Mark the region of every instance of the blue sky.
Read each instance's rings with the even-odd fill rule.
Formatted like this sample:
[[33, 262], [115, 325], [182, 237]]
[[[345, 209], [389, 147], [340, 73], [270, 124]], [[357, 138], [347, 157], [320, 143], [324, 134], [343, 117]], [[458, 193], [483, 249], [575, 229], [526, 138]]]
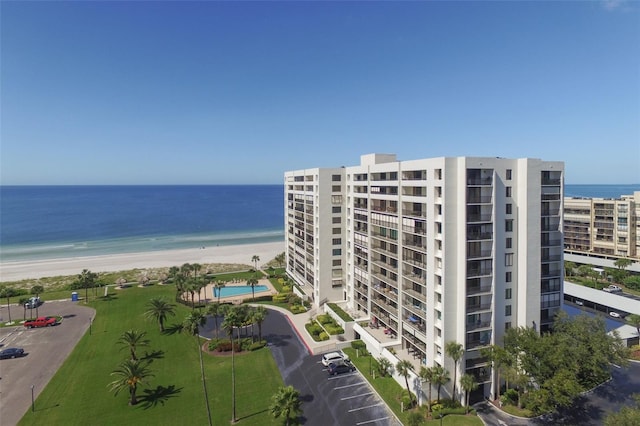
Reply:
[[400, 160], [446, 156], [532, 157], [566, 162], [566, 183], [640, 184], [640, 3], [620, 1], [591, 2], [1, 2], [1, 123], [0, 177], [3, 184], [209, 184], [282, 183], [284, 170], [359, 164], [360, 155], [374, 152], [396, 153]]

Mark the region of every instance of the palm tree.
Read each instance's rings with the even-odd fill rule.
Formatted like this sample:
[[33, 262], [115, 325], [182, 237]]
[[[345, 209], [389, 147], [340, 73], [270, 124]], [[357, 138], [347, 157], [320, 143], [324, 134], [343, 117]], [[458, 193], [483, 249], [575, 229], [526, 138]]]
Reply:
[[22, 306], [23, 306], [23, 320], [26, 321], [26, 313], [27, 305], [29, 301], [29, 298], [23, 297], [19, 299], [18, 304]]
[[194, 277], [196, 277], [198, 276], [198, 272], [202, 269], [202, 265], [197, 263], [193, 263], [195, 264], [191, 264], [191, 270], [193, 271], [194, 275]]
[[431, 411], [432, 387], [434, 380], [434, 371], [433, 367], [426, 367], [422, 366], [419, 372], [419, 376], [422, 380], [428, 384], [428, 388], [427, 411], [428, 416]]
[[218, 317], [221, 313], [221, 305], [218, 303], [213, 303], [207, 306], [207, 314], [212, 316], [214, 319], [216, 334], [216, 338], [220, 337], [219, 336]]
[[0, 298], [6, 298], [7, 302], [7, 308], [9, 321], [7, 322], [11, 323], [12, 322], [11, 318], [10, 305], [10, 298], [16, 295], [16, 293], [15, 288], [2, 286], [1, 288], [0, 286]]
[[211, 412], [210, 410], [208, 394], [206, 386], [205, 375], [202, 356], [202, 350], [200, 346], [199, 331], [200, 327], [206, 324], [207, 318], [200, 310], [192, 310], [187, 316], [184, 321], [182, 330], [189, 333], [195, 337], [199, 355], [201, 373], [201, 377], [203, 385], [203, 389], [205, 400], [205, 404], [208, 416], [209, 424], [211, 426], [212, 424]]
[[225, 287], [226, 285], [225, 281], [219, 280], [215, 282], [215, 287], [217, 294], [218, 305], [219, 303], [220, 305], [221, 289]]
[[632, 264], [632, 261], [630, 259], [626, 258], [620, 258], [615, 261], [614, 262], [614, 266], [623, 271]]
[[257, 266], [260, 259], [258, 255], [253, 255], [251, 259], [251, 260], [254, 264], [254, 268], [256, 272], [258, 270], [258, 266]]
[[262, 338], [262, 324], [266, 318], [269, 312], [264, 306], [259, 306], [254, 309], [253, 314], [253, 321], [257, 322], [259, 334], [259, 339], [261, 342]]
[[270, 406], [270, 411], [274, 418], [284, 417], [285, 425], [289, 425], [291, 421], [298, 417], [302, 413], [300, 395], [298, 391], [292, 386], [287, 386], [285, 387], [280, 387], [276, 393], [272, 398], [272, 403]]
[[258, 284], [258, 280], [254, 277], [249, 277], [246, 282], [248, 286], [251, 286], [252, 292], [252, 298], [254, 302], [255, 300], [255, 291], [254, 289], [257, 284]]
[[175, 305], [171, 304], [164, 298], [156, 297], [158, 298], [152, 298], [147, 305], [148, 309], [145, 313], [146, 318], [153, 318], [157, 320], [159, 324], [160, 330], [162, 333], [164, 330], [164, 322], [169, 315], [175, 315]]
[[195, 292], [197, 291], [198, 285], [197, 280], [194, 278], [187, 278], [185, 289], [191, 295], [192, 309], [195, 309]]
[[150, 340], [145, 339], [146, 333], [145, 331], [133, 330], [128, 330], [122, 334], [118, 340], [118, 343], [124, 346], [123, 349], [127, 347], [130, 351], [132, 361], [136, 361], [138, 359], [136, 355], [136, 350], [140, 347], [148, 346]]
[[396, 365], [396, 370], [400, 376], [404, 377], [409, 397], [411, 407], [413, 404], [413, 396], [409, 387], [408, 379], [410, 372], [414, 370], [413, 364], [407, 360], [400, 360]]
[[283, 252], [279, 254], [275, 257], [276, 264], [277, 262], [281, 268], [284, 263], [286, 258], [285, 252]]
[[236, 423], [236, 401], [235, 378], [235, 352], [233, 340], [233, 329], [241, 325], [242, 318], [240, 317], [238, 306], [234, 306], [226, 311], [224, 320], [222, 326], [230, 337], [232, 360], [232, 414], [232, 423]]
[[487, 358], [489, 362], [491, 362], [494, 369], [496, 373], [497, 395], [495, 399], [498, 400], [500, 399], [501, 382], [501, 372], [505, 365], [508, 365], [509, 361], [509, 356], [507, 352], [503, 347], [496, 345], [492, 345], [486, 348], [482, 348], [480, 352], [482, 356]]
[[469, 397], [471, 392], [478, 388], [479, 384], [476, 381], [475, 377], [470, 374], [465, 374], [461, 376], [460, 381], [461, 387], [465, 393], [465, 399], [466, 413], [469, 414]]
[[121, 390], [128, 389], [130, 394], [129, 405], [137, 405], [136, 393], [138, 384], [143, 384], [146, 378], [153, 376], [148, 367], [148, 363], [142, 363], [136, 360], [125, 360], [118, 368], [111, 373], [112, 376], [116, 376], [119, 378], [108, 385], [115, 394], [116, 396]]
[[452, 399], [457, 400], [456, 395], [456, 388], [457, 366], [459, 361], [464, 354], [464, 349], [462, 345], [454, 341], [450, 341], [445, 344], [445, 352], [454, 362], [454, 373], [453, 384]]
[[91, 272], [90, 270], [85, 269], [77, 276], [79, 284], [80, 282], [81, 288], [85, 288], [85, 303], [89, 302], [88, 301], [88, 288], [95, 286], [95, 281], [97, 278], [97, 274]]
[[191, 265], [188, 263], [184, 263], [180, 268], [180, 272], [183, 276], [187, 277], [191, 275], [190, 274], [192, 270]]
[[450, 380], [449, 371], [440, 366], [433, 366], [433, 382], [437, 387], [437, 399], [439, 403], [440, 397], [441, 386], [446, 384]]
[[[41, 285], [35, 285], [30, 289], [31, 294], [35, 294], [36, 297], [39, 297], [40, 294], [44, 293], [45, 290], [43, 286]], [[39, 315], [39, 310], [38, 312], [39, 305], [40, 304], [36, 303], [36, 317], [40, 316]]]

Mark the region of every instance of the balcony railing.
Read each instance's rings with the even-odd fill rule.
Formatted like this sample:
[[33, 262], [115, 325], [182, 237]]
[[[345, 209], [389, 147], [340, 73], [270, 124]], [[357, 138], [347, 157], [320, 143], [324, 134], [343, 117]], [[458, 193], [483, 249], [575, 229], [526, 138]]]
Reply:
[[467, 236], [467, 240], [469, 241], [488, 240], [492, 240], [493, 234], [492, 232], [480, 232], [478, 233], [474, 232], [472, 233], [468, 233]]
[[492, 220], [492, 215], [490, 214], [468, 214], [467, 217], [467, 222], [491, 222]]
[[486, 285], [484, 286], [467, 286], [467, 295], [474, 295], [484, 293], [488, 293], [492, 291], [492, 289], [491, 285]]
[[466, 328], [467, 332], [481, 329], [486, 328], [491, 328], [491, 322], [489, 321], [479, 321], [481, 322], [468, 323]]
[[475, 304], [467, 305], [466, 312], [467, 314], [482, 311], [487, 311], [491, 310], [491, 303], [482, 303], [480, 304]]
[[473, 196], [469, 196], [467, 199], [467, 204], [490, 204], [492, 201], [492, 196], [479, 196], [475, 195]]
[[467, 254], [467, 258], [469, 259], [484, 258], [488, 258], [492, 256], [492, 251], [490, 250], [469, 250]]
[[483, 268], [468, 268], [467, 271], [467, 278], [470, 278], [482, 276], [487, 276], [492, 275], [492, 268], [490, 267], [487, 267]]

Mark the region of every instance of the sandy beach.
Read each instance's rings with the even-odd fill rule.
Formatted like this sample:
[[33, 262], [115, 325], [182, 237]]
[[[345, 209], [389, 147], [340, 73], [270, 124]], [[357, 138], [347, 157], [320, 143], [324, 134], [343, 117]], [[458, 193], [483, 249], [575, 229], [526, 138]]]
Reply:
[[0, 282], [79, 274], [84, 269], [88, 269], [94, 272], [108, 272], [124, 270], [179, 266], [185, 263], [198, 263], [202, 264], [223, 263], [230, 263], [252, 265], [251, 259], [256, 254], [260, 259], [259, 265], [269, 262], [285, 250], [284, 241], [268, 243], [235, 245], [138, 253], [128, 253], [99, 256], [95, 256], [0, 263]]

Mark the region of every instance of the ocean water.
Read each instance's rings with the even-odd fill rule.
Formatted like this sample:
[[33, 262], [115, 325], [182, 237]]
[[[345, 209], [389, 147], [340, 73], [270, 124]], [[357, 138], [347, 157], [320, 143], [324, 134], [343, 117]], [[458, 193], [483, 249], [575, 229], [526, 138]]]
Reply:
[[[117, 253], [138, 252], [235, 244], [284, 241], [284, 187], [280, 185], [204, 185], [200, 186], [0, 186], [0, 262], [86, 256]], [[616, 198], [640, 190], [640, 185], [565, 185], [565, 195], [570, 196]]]
[[136, 252], [250, 243], [284, 241], [283, 185], [203, 185], [196, 186], [0, 186], [0, 261], [8, 261], [74, 257], [129, 252]]

